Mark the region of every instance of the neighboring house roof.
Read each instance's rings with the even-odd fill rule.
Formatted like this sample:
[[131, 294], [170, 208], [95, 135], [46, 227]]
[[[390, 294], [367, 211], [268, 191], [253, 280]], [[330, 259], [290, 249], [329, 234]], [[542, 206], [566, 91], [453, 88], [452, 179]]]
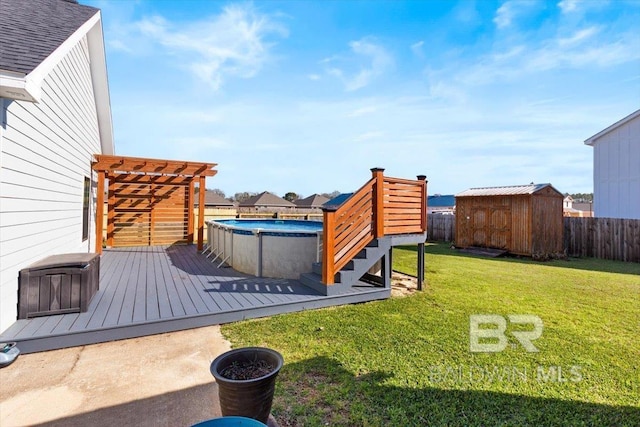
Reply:
[[584, 202], [574, 202], [572, 206], [573, 209], [580, 211], [593, 211], [593, 205], [592, 203]]
[[549, 186], [559, 194], [563, 195], [549, 183], [545, 183], [543, 184], [533, 184], [495, 187], [471, 188], [455, 195], [455, 197], [484, 196], [494, 196], [517, 195], [528, 195], [533, 194]]
[[595, 142], [603, 136], [620, 127], [621, 126], [638, 117], [640, 117], [640, 109], [639, 109], [622, 119], [584, 141], [585, 144], [588, 145], [593, 146]]
[[340, 194], [334, 198], [324, 203], [323, 207], [337, 207], [341, 205], [349, 198], [354, 194], [352, 193], [344, 193]]
[[61, 0], [0, 0], [0, 53], [0, 69], [25, 74], [29, 74], [51, 54], [80, 27], [99, 11], [98, 9]]
[[239, 204], [240, 207], [255, 207], [259, 206], [270, 207], [295, 207], [295, 205], [290, 202], [271, 193], [265, 191], [265, 192], [259, 194], [251, 197], [244, 201]]
[[455, 206], [455, 195], [442, 195], [438, 194], [436, 195], [428, 196], [427, 206], [431, 208], [436, 207], [451, 207]]
[[0, 97], [21, 101], [40, 103], [42, 95], [42, 82], [68, 53], [86, 36], [90, 68], [97, 114], [102, 154], [114, 155], [113, 133], [103, 34], [100, 10], [92, 7], [81, 5], [69, 0], [0, 0]]
[[293, 203], [299, 208], [320, 208], [330, 199], [320, 194], [314, 194], [302, 199], [295, 200]]
[[[229, 200], [210, 190], [206, 190], [205, 195], [205, 201], [204, 206], [226, 207], [233, 207], [237, 204]], [[195, 204], [196, 206], [200, 203], [196, 197]]]

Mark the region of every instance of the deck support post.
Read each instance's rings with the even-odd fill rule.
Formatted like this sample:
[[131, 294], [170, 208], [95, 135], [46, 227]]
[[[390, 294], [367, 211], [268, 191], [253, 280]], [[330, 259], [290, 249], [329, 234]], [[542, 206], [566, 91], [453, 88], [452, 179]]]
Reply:
[[[421, 224], [421, 228], [424, 234], [427, 230], [427, 183], [425, 175], [418, 175], [417, 178], [422, 183], [421, 190], [422, 207]], [[424, 254], [425, 244], [423, 243], [418, 244], [417, 269], [417, 288], [419, 291], [423, 290], [423, 286], [425, 270], [425, 259]]]
[[417, 290], [419, 291], [423, 290], [424, 275], [425, 269], [425, 263], [424, 252], [425, 244], [423, 243], [418, 244], [417, 261]]

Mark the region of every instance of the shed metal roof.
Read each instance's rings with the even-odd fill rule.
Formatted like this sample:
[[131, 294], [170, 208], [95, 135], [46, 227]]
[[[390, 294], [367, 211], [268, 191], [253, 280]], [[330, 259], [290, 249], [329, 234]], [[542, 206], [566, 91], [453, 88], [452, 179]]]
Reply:
[[485, 196], [524, 195], [529, 195], [537, 192], [544, 188], [549, 187], [553, 188], [557, 193], [562, 194], [549, 183], [544, 183], [542, 184], [533, 184], [509, 186], [493, 187], [471, 188], [455, 195], [458, 197]]
[[78, 29], [94, 15], [99, 12], [99, 9], [63, 0], [0, 0], [0, 66], [0, 70], [4, 70], [27, 75], [38, 66]]

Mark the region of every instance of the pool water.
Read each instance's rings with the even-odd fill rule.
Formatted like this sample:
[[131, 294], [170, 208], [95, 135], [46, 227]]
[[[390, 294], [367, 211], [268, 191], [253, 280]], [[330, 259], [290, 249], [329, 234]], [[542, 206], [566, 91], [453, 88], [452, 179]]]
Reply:
[[215, 220], [215, 222], [220, 223], [235, 228], [250, 230], [258, 229], [274, 231], [303, 232], [312, 232], [321, 231], [323, 228], [323, 223], [319, 221], [289, 220], [270, 220], [267, 219], [263, 220]]

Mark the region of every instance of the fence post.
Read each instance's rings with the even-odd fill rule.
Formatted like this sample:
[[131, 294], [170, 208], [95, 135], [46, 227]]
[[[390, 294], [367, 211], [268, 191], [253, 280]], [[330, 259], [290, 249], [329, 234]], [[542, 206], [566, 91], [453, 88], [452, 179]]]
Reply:
[[337, 207], [335, 206], [331, 206], [323, 208], [323, 243], [322, 266], [322, 282], [327, 285], [334, 284], [335, 276], [335, 218]]
[[373, 197], [373, 207], [372, 211], [373, 217], [374, 238], [380, 238], [384, 236], [384, 178], [383, 174], [384, 170], [383, 168], [372, 168], [371, 170], [372, 174], [375, 179]]

